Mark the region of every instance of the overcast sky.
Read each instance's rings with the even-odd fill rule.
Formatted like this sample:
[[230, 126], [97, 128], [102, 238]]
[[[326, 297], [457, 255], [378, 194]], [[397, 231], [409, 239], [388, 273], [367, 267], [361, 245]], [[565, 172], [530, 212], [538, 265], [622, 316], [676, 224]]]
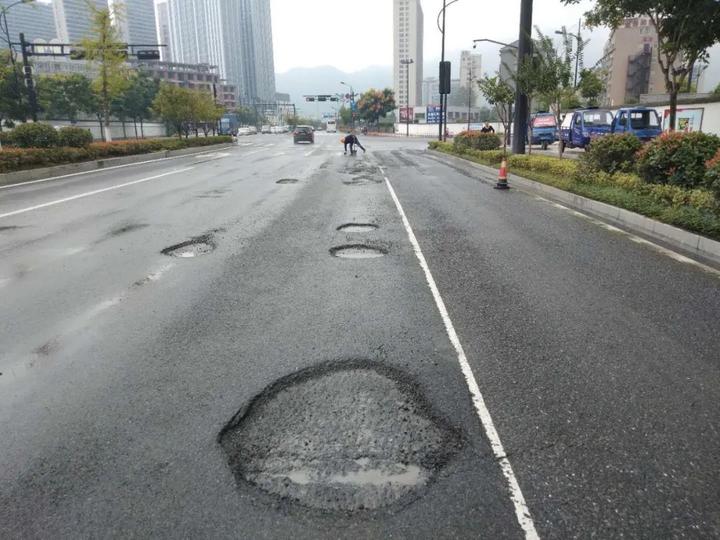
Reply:
[[[393, 0], [364, 0], [360, 2], [344, 2], [336, 0], [271, 0], [273, 23], [275, 67], [277, 72], [284, 72], [294, 67], [308, 67], [330, 65], [351, 72], [372, 65], [392, 65]], [[447, 9], [447, 32], [446, 45], [449, 50], [470, 49], [475, 38], [489, 38], [504, 42], [517, 40], [520, 0], [493, 1], [489, 0], [460, 0]], [[558, 0], [535, 0], [533, 23], [549, 34], [563, 25], [577, 29], [578, 20], [593, 2], [586, 1], [576, 6], [566, 7]], [[442, 7], [442, 0], [422, 0], [425, 19], [424, 53], [426, 60], [440, 56], [441, 38], [436, 23], [436, 17]], [[601, 55], [602, 47], [608, 35], [607, 29], [597, 29], [589, 36], [593, 40], [587, 52], [586, 64], [593, 64]]]

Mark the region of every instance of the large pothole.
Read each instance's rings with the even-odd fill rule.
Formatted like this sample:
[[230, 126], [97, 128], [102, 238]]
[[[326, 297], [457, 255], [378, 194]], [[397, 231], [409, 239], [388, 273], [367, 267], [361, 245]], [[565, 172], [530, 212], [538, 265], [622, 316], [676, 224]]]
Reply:
[[204, 255], [213, 251], [217, 247], [214, 241], [211, 234], [206, 234], [166, 248], [161, 251], [162, 254], [180, 258], [191, 258]]
[[349, 179], [343, 180], [344, 185], [361, 185], [378, 184], [383, 181], [372, 176], [364, 175], [360, 175]]
[[336, 227], [338, 231], [350, 233], [362, 233], [371, 232], [378, 229], [378, 225], [367, 223], [349, 223]]
[[348, 244], [346, 245], [338, 246], [330, 249], [330, 254], [336, 257], [352, 259], [357, 259], [378, 258], [387, 254], [387, 249], [365, 244]]
[[370, 510], [412, 500], [422, 495], [437, 472], [462, 445], [459, 433], [434, 415], [414, 384], [408, 382], [407, 376], [385, 366], [367, 360], [354, 360], [349, 362], [322, 365], [284, 378], [269, 387], [238, 413], [220, 434], [219, 441], [227, 455], [230, 467], [240, 485], [248, 483], [278, 498], [317, 509], [349, 511]]
[[298, 179], [292, 178], [282, 178], [275, 182], [278, 184], [294, 184], [298, 183]]

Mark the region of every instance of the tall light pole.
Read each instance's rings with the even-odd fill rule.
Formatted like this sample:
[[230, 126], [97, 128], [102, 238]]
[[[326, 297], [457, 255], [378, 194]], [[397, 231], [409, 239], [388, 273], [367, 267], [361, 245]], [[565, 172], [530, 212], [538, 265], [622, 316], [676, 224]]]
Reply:
[[401, 64], [406, 66], [406, 137], [409, 137], [410, 99], [409, 91], [410, 87], [409, 74], [410, 69], [410, 65], [414, 63], [414, 59], [407, 58], [405, 59], [401, 59], [400, 62]]
[[468, 73], [468, 103], [467, 126], [467, 131], [470, 131], [470, 127], [471, 121], [470, 123], [471, 104], [473, 92], [473, 85], [472, 87], [473, 79], [472, 75], [473, 65], [472, 57], [470, 60], [470, 65]]
[[13, 69], [15, 91], [17, 94], [20, 105], [22, 102], [22, 94], [19, 89], [19, 81], [17, 73], [15, 56], [15, 52], [12, 46], [12, 41], [9, 30], [9, 25], [7, 19], [7, 14], [12, 7], [21, 4], [28, 4], [33, 2], [36, 0], [18, 0], [6, 6], [0, 5], [0, 29], [4, 34], [3, 40], [6, 41], [9, 51], [11, 64]]
[[353, 129], [354, 131], [355, 125], [355, 120], [354, 103], [355, 95], [353, 87], [349, 84], [341, 81], [340, 84], [346, 86], [350, 88], [351, 104], [351, 129]]
[[[439, 13], [436, 22], [441, 35], [441, 59], [439, 72], [440, 98], [439, 135], [440, 142], [444, 139], [444, 126], [447, 122], [447, 113], [445, 112], [447, 107], [447, 95], [449, 92], [449, 87], [446, 94], [443, 91], [443, 77], [445, 73], [445, 44], [446, 20], [446, 8], [459, 0], [451, 0], [450, 2], [443, 0], [443, 7]], [[447, 80], [451, 76], [447, 74]], [[439, 22], [442, 17], [442, 24]]]
[[554, 34], [561, 35], [568, 35], [576, 39], [576, 56], [574, 78], [574, 88], [577, 88], [578, 76], [579, 62], [581, 51], [583, 47], [581, 33], [581, 27], [582, 19], [579, 19], [578, 24], [578, 30], [577, 34], [567, 33], [564, 26], [562, 30], [556, 30]]
[[[516, 93], [515, 108], [515, 116], [513, 124], [512, 143], [512, 152], [518, 154], [525, 154], [525, 140], [527, 129], [528, 105], [527, 95], [517, 89]], [[532, 54], [532, 22], [533, 0], [521, 0], [518, 52], [518, 66], [522, 65]]]

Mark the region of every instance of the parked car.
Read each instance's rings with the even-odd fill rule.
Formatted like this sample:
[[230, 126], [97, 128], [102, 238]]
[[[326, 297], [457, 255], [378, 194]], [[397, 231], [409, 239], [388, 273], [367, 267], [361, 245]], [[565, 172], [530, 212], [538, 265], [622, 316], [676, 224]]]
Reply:
[[248, 127], [239, 127], [237, 131], [237, 136], [241, 136], [250, 135], [251, 133], [250, 128]]
[[254, 126], [250, 126], [247, 128], [249, 131], [248, 135], [256, 135], [258, 132], [257, 128]]
[[614, 116], [611, 111], [604, 109], [583, 109], [567, 113], [561, 125], [560, 132], [560, 143], [563, 150], [568, 147], [571, 148], [582, 148], [587, 149], [591, 141], [596, 138], [611, 133]]
[[314, 132], [312, 126], [302, 125], [298, 125], [293, 132], [293, 138], [295, 144], [302, 142], [314, 143]]
[[541, 145], [544, 151], [550, 145], [558, 140], [557, 123], [554, 114], [545, 112], [538, 112], [533, 115], [531, 119], [531, 145]]
[[632, 108], [623, 108], [618, 110], [613, 121], [612, 128], [612, 133], [631, 133], [635, 135], [643, 141], [648, 141], [657, 137], [662, 134], [662, 125], [658, 114], [655, 109], [644, 107], [636, 107]]
[[272, 133], [272, 129], [270, 125], [262, 125], [261, 129], [261, 133], [264, 134], [268, 134]]

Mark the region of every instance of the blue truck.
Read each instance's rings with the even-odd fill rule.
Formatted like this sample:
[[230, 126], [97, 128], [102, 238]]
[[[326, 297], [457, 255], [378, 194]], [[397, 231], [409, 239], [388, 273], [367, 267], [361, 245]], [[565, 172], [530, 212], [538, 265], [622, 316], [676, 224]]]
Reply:
[[240, 123], [238, 115], [234, 113], [225, 113], [221, 118], [219, 122], [218, 130], [219, 134], [224, 135], [236, 135]]
[[648, 141], [657, 137], [662, 134], [662, 128], [660, 119], [655, 109], [643, 107], [636, 107], [632, 108], [620, 108], [615, 115], [612, 125], [612, 133], [631, 133], [635, 135], [642, 141]]
[[546, 112], [539, 112], [532, 115], [531, 120], [531, 145], [541, 145], [544, 151], [550, 145], [558, 140], [557, 123], [554, 114]]
[[567, 148], [582, 148], [587, 149], [591, 141], [596, 138], [611, 133], [613, 124], [614, 117], [611, 111], [604, 109], [596, 109], [583, 109], [570, 112], [567, 113], [561, 125], [560, 132], [560, 142], [563, 151]]

